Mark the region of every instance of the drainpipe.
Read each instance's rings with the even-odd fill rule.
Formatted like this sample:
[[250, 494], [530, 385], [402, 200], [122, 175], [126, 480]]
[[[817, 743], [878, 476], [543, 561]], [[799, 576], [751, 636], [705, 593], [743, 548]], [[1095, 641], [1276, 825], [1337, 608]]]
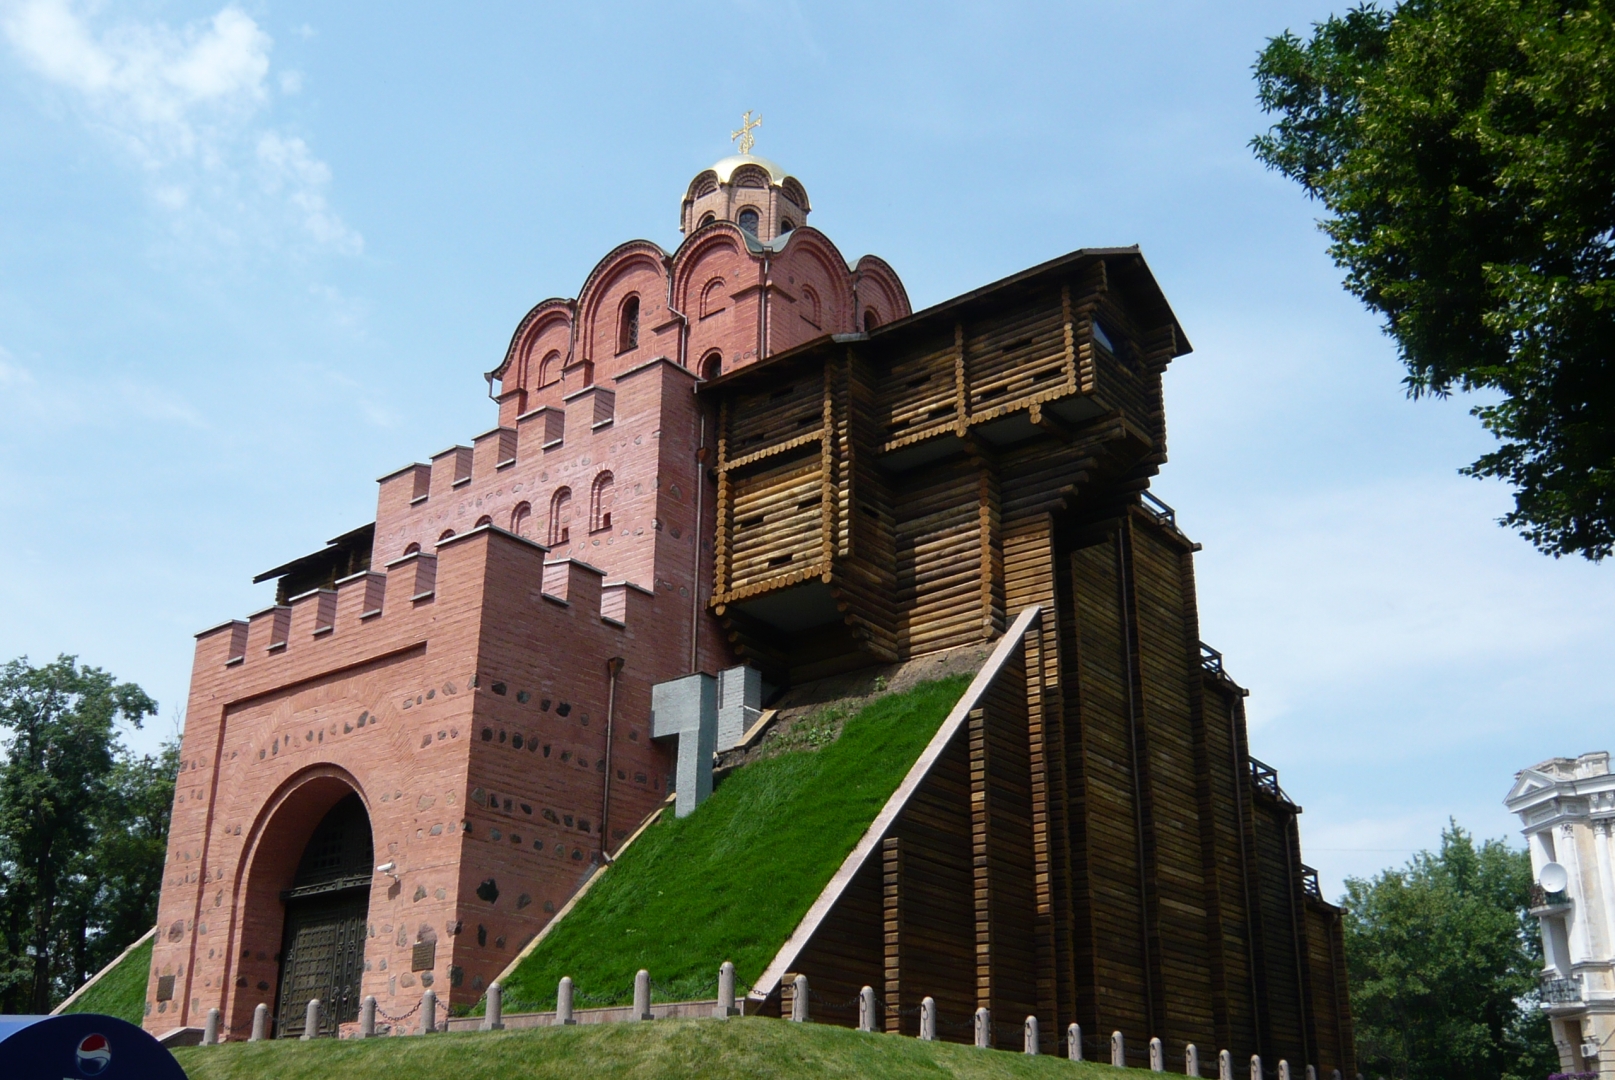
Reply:
[[613, 861], [609, 851], [609, 804], [612, 776], [612, 759], [615, 695], [618, 677], [625, 661], [620, 656], [610, 658], [606, 663], [609, 677], [608, 702], [605, 733], [604, 778], [600, 824], [601, 848], [602, 859], [608, 864]]
[[674, 279], [672, 263], [672, 258], [667, 258], [664, 262], [668, 279], [667, 298], [667, 310], [681, 321], [681, 328], [678, 341], [678, 362], [681, 367], [688, 368], [687, 357], [687, 342], [689, 330], [689, 321], [686, 315], [674, 307]]
[[768, 323], [768, 294], [771, 283], [770, 276], [770, 258], [766, 247], [764, 251], [762, 274], [762, 284], [760, 306], [758, 360], [760, 361], [768, 355], [769, 330]]
[[704, 499], [706, 447], [706, 416], [698, 397], [696, 403], [697, 416], [700, 427], [699, 447], [696, 456], [695, 484], [696, 488], [695, 519], [690, 628], [690, 650], [689, 673], [697, 672], [699, 617], [701, 598], [699, 584], [702, 555], [701, 551], [704, 522]]

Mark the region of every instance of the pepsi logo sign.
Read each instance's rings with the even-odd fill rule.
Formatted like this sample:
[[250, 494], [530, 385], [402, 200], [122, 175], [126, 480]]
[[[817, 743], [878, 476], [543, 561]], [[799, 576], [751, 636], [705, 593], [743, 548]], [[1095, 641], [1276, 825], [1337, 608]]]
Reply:
[[85, 1037], [80, 1043], [76, 1052], [77, 1067], [84, 1076], [97, 1076], [106, 1070], [111, 1061], [110, 1046], [105, 1036], [98, 1034], [92, 1034]]

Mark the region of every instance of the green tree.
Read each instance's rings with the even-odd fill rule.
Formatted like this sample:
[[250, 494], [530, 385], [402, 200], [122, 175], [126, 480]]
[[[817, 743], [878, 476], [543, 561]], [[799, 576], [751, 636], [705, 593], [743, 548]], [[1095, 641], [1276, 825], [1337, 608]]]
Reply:
[[1537, 976], [1542, 964], [1538, 928], [1528, 913], [1531, 874], [1528, 854], [1495, 839], [1476, 845], [1471, 835], [1453, 823], [1443, 832], [1440, 852], [1419, 852], [1403, 870], [1388, 870], [1370, 880], [1346, 880], [1344, 932], [1360, 1070], [1366, 1075], [1412, 1080], [1541, 1080], [1558, 1066], [1546, 1019], [1536, 1004]]
[[0, 1012], [44, 1012], [94, 968], [88, 966], [116, 952], [153, 923], [176, 759], [170, 749], [159, 759], [133, 757], [119, 742], [116, 725], [121, 721], [137, 726], [157, 709], [154, 701], [137, 685], [119, 682], [101, 669], [79, 666], [75, 657], [65, 656], [36, 669], [21, 657], [0, 670], [0, 839]]
[[1260, 104], [1279, 120], [1252, 144], [1259, 160], [1298, 182], [1331, 213], [1322, 224], [1348, 289], [1381, 315], [1406, 367], [1410, 395], [1490, 391], [1473, 412], [1501, 443], [1462, 471], [1511, 483], [1515, 507], [1503, 520], [1547, 553], [1601, 559], [1615, 549], [1615, 143], [1615, 27], [1610, 0], [1408, 0], [1388, 10], [1370, 2], [1316, 25], [1307, 41], [1288, 31], [1268, 41], [1255, 66]]

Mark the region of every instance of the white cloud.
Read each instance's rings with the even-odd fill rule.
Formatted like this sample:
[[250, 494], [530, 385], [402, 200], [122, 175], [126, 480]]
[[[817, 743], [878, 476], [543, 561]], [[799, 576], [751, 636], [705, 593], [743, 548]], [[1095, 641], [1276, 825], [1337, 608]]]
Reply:
[[[80, 9], [68, 0], [0, 1], [0, 29], [24, 63], [49, 84], [65, 92], [91, 126], [124, 147], [147, 172], [152, 200], [171, 213], [220, 219], [204, 229], [185, 221], [186, 232], [232, 236], [237, 229], [223, 224], [240, 216], [234, 186], [241, 174], [255, 174], [262, 189], [279, 197], [309, 240], [347, 254], [361, 250], [362, 240], [329, 206], [326, 195], [331, 173], [300, 138], [281, 135], [258, 121], [270, 102], [269, 81], [273, 41], [251, 16], [232, 4], [206, 19], [176, 30], [160, 23], [106, 22], [99, 8]], [[277, 81], [284, 95], [301, 89], [301, 74], [288, 70]]]
[[318, 243], [346, 253], [357, 254], [363, 249], [362, 237], [346, 225], [328, 205], [324, 193], [331, 180], [330, 168], [313, 156], [302, 138], [282, 136], [270, 130], [259, 137], [256, 150], [265, 189], [273, 193], [284, 193], [289, 204], [300, 217], [305, 231]]
[[266, 96], [264, 85], [272, 42], [250, 17], [235, 7], [226, 7], [206, 22], [175, 31], [163, 25], [122, 24], [98, 34], [65, 0], [26, 0], [5, 12], [4, 32], [24, 61], [46, 80], [77, 93], [98, 122], [114, 131], [151, 166], [207, 151], [211, 127], [254, 112]]

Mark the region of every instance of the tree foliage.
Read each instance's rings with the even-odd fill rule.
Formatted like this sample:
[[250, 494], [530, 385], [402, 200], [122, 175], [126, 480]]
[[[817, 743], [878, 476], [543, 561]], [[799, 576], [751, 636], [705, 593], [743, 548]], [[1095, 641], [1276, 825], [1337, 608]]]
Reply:
[[21, 657], [0, 668], [0, 844], [0, 1012], [45, 1012], [154, 924], [177, 764], [177, 749], [171, 743], [157, 756], [135, 756], [119, 741], [118, 722], [136, 725], [156, 711], [156, 703], [137, 685], [119, 682], [99, 668], [81, 667], [73, 656], [36, 668]]
[[1463, 470], [1471, 476], [1501, 478], [1513, 486], [1515, 507], [1503, 520], [1547, 553], [1601, 559], [1615, 549], [1615, 142], [1615, 29], [1610, 0], [1408, 0], [1388, 10], [1370, 2], [1316, 25], [1307, 41], [1288, 31], [1268, 41], [1255, 66], [1260, 104], [1278, 121], [1252, 144], [1258, 158], [1322, 201], [1332, 215], [1322, 223], [1348, 288], [1382, 316], [1407, 368], [1406, 385], [1413, 396], [1485, 389], [1496, 397], [1472, 410], [1501, 444]]
[[1439, 853], [1421, 852], [1404, 869], [1386, 871], [1370, 880], [1346, 879], [1344, 933], [1360, 1069], [1365, 1075], [1404, 1078], [1464, 1077], [1468, 1080], [1540, 1080], [1559, 1065], [1545, 1017], [1536, 1006], [1537, 974], [1542, 964], [1538, 928], [1528, 913], [1531, 879], [1529, 855], [1492, 839], [1477, 846], [1469, 834], [1453, 823], [1443, 833]]

